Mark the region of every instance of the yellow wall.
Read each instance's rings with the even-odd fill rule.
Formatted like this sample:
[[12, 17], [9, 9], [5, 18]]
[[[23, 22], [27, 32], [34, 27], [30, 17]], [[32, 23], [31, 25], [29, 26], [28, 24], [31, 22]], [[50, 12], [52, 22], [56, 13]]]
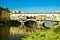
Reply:
[[10, 12], [9, 14], [8, 12], [3, 10], [2, 12], [1, 19], [4, 20], [9, 20], [10, 16]]

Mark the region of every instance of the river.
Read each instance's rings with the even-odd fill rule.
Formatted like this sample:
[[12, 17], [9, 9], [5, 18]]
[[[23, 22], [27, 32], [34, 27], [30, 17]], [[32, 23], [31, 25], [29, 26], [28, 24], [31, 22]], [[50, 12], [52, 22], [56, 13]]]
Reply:
[[[20, 39], [36, 31], [36, 29], [34, 28], [28, 28], [21, 26], [11, 26], [5, 25], [7, 26], [0, 26], [0, 40], [22, 40]], [[48, 25], [47, 24], [47, 26], [48, 26]]]
[[[32, 33], [31, 30], [29, 32], [29, 28], [24, 28], [20, 26], [0, 26], [0, 40], [22, 40], [20, 39]], [[33, 29], [33, 31], [34, 31], [34, 30]]]

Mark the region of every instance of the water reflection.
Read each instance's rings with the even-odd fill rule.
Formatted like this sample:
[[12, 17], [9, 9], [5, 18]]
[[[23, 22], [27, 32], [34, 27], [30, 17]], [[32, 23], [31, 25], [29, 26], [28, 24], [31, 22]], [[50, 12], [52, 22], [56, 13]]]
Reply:
[[0, 40], [19, 40], [24, 37], [31, 34], [32, 33], [37, 31], [35, 30], [42, 30], [42, 28], [37, 29], [39, 28], [29, 28], [21, 25], [19, 26], [9, 26], [5, 25], [7, 26], [0, 26]]
[[25, 28], [21, 26], [16, 26], [18, 27], [12, 26], [0, 26], [0, 30], [1, 36], [0, 37], [1, 39], [0, 40], [19, 40], [24, 37], [32, 33], [32, 30], [31, 32], [32, 28], [30, 31], [30, 28]]
[[0, 40], [8, 40], [8, 35], [10, 34], [9, 29], [10, 31], [10, 27], [8, 26], [9, 27], [5, 26], [0, 26]]

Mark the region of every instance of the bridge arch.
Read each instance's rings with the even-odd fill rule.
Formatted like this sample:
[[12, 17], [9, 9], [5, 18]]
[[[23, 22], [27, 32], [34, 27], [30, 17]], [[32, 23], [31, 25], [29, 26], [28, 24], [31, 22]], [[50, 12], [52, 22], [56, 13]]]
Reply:
[[24, 26], [32, 28], [37, 26], [37, 22], [33, 20], [28, 20], [24, 22]]

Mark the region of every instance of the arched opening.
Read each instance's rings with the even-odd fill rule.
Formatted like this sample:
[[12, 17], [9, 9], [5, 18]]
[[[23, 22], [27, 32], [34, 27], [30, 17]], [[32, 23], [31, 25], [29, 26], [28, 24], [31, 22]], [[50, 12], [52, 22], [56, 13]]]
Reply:
[[10, 25], [13, 26], [20, 26], [21, 24], [22, 23], [16, 20], [11, 20]]
[[49, 22], [48, 21], [43, 23], [43, 27], [47, 28], [51, 28], [53, 26], [58, 25], [58, 22], [53, 22], [55, 21]]
[[25, 22], [24, 21], [24, 25], [27, 27], [28, 27], [32, 28], [37, 26], [37, 22], [32, 20], [30, 20]]
[[48, 29], [53, 25], [47, 22], [44, 22], [43, 24], [43, 28], [44, 26], [47, 30]]

